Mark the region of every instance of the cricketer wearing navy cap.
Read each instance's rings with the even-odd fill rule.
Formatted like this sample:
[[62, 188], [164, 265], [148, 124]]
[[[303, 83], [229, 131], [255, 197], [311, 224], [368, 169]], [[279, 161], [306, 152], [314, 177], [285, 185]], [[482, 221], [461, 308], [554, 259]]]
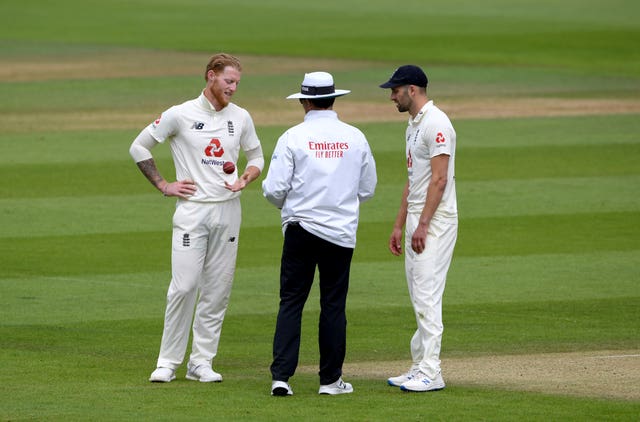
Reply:
[[413, 65], [405, 65], [396, 69], [389, 80], [385, 83], [380, 85], [381, 88], [392, 88], [405, 85], [413, 85], [421, 87], [426, 87], [428, 83], [428, 80], [426, 75], [420, 67]]
[[418, 66], [404, 65], [395, 70], [389, 80], [380, 86], [391, 90], [389, 98], [396, 106], [399, 112], [408, 112], [409, 117], [402, 143], [406, 156], [407, 180], [403, 186], [400, 204], [389, 240], [389, 251], [396, 256], [405, 255], [405, 271], [409, 294], [416, 318], [417, 328], [410, 342], [411, 364], [407, 372], [388, 378], [387, 383], [404, 391], [424, 392], [445, 389], [441, 368], [440, 354], [443, 330], [442, 303], [447, 274], [452, 258], [457, 237], [458, 219], [455, 183], [455, 157], [456, 133], [447, 115], [427, 97], [427, 76]]

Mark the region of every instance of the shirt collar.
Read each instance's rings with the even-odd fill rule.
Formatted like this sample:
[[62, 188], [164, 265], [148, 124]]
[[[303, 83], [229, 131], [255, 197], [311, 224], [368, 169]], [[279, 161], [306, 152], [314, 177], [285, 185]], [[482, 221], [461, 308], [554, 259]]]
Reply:
[[[215, 109], [215, 108], [210, 102], [204, 94], [204, 90], [203, 90], [198, 98], [198, 102], [200, 106], [206, 110], [215, 113], [219, 112]], [[219, 111], [222, 112], [226, 107]]]
[[422, 119], [427, 113], [429, 109], [433, 107], [433, 101], [429, 100], [421, 109], [414, 118], [409, 117], [409, 123], [413, 123], [415, 124], [419, 123]]
[[304, 119], [305, 121], [320, 118], [326, 118], [328, 117], [333, 118], [337, 118], [337, 112], [336, 112], [332, 110], [309, 110], [305, 115]]

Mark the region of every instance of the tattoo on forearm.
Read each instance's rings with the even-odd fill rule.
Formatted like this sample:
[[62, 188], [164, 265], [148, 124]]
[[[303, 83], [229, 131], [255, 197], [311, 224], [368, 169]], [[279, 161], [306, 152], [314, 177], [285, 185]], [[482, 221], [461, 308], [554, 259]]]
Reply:
[[158, 185], [163, 179], [158, 170], [155, 163], [154, 159], [151, 158], [137, 163], [138, 167], [145, 176], [154, 186], [158, 187]]

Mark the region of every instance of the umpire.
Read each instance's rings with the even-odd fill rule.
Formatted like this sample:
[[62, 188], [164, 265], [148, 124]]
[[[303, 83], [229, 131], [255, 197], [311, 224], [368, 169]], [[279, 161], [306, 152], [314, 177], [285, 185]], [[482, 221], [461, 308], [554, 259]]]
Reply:
[[373, 197], [377, 181], [375, 162], [366, 138], [360, 130], [339, 120], [333, 106], [336, 97], [347, 94], [351, 91], [335, 89], [332, 75], [323, 71], [305, 74], [300, 93], [291, 94], [287, 99], [298, 99], [305, 112], [304, 121], [286, 131], [278, 140], [267, 175], [262, 185], [265, 198], [280, 209], [284, 236], [280, 278], [280, 303], [273, 344], [272, 381], [271, 395], [286, 396], [294, 394], [288, 382], [297, 368], [299, 354], [302, 312], [313, 282], [316, 266], [319, 272], [321, 310], [319, 319], [320, 383], [319, 394], [340, 394], [353, 392], [352, 385], [342, 380], [342, 370], [346, 349], [346, 315], [345, 310], [351, 262], [355, 246], [360, 203]]

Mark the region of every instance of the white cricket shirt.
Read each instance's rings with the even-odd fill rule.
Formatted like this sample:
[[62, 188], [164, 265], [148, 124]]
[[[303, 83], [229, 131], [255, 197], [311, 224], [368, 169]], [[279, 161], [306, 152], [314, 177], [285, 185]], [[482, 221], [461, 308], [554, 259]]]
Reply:
[[155, 121], [146, 128], [156, 140], [161, 143], [168, 139], [176, 171], [176, 180], [193, 179], [197, 187], [196, 192], [189, 200], [200, 202], [216, 202], [225, 201], [239, 196], [241, 192], [233, 192], [225, 188], [225, 181], [231, 184], [236, 180], [238, 169], [231, 175], [225, 174], [222, 169], [223, 165], [227, 160], [237, 164], [240, 147], [243, 151], [252, 150], [260, 145], [252, 119], [246, 110], [232, 103], [217, 112], [202, 92], [199, 97], [168, 109]]
[[262, 184], [264, 196], [281, 210], [283, 229], [288, 222], [298, 221], [304, 229], [321, 238], [337, 245], [351, 248], [355, 247], [360, 203], [373, 197], [377, 181], [375, 162], [364, 134], [358, 129], [339, 120], [336, 113], [331, 110], [311, 110], [305, 116], [303, 122], [289, 129], [279, 138], [273, 154], [267, 175]]
[[410, 118], [406, 132], [406, 152], [409, 183], [408, 208], [408, 213], [421, 213], [425, 205], [428, 187], [432, 174], [430, 161], [432, 157], [444, 154], [449, 156], [447, 176], [447, 184], [441, 201], [434, 215], [435, 218], [457, 218], [457, 206], [455, 182], [455, 157], [456, 133], [449, 119], [444, 112], [434, 105], [433, 101], [429, 101], [414, 118]]

